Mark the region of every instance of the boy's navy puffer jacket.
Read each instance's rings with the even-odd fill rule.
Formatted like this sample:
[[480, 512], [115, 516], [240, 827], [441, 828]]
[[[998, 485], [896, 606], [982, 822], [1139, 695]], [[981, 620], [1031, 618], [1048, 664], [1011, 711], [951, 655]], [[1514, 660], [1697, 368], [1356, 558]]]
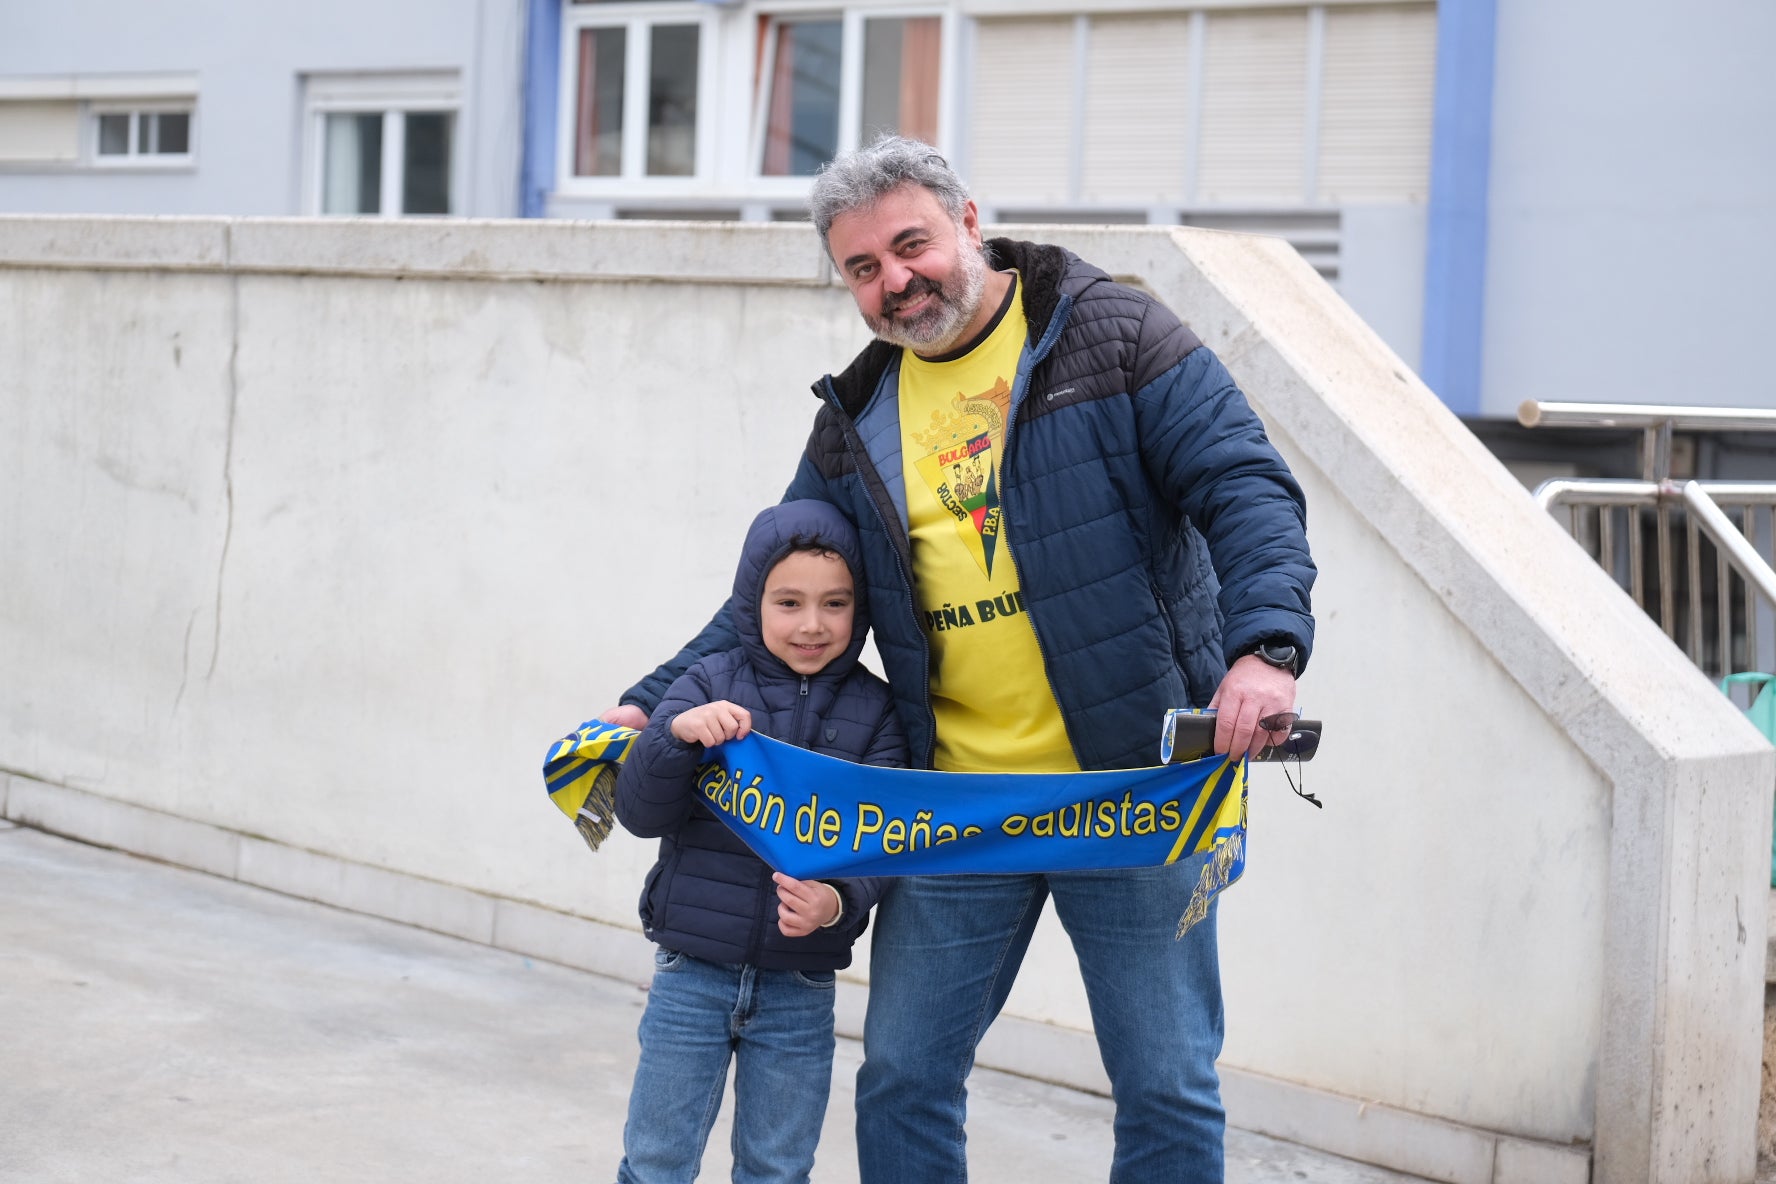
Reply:
[[748, 709], [754, 730], [773, 739], [846, 760], [903, 768], [907, 762], [905, 740], [887, 685], [857, 662], [869, 626], [865, 600], [858, 596], [850, 646], [814, 676], [799, 676], [764, 646], [759, 610], [766, 576], [796, 543], [814, 542], [841, 555], [861, 588], [861, 558], [856, 532], [838, 511], [822, 501], [785, 502], [761, 513], [749, 531], [736, 576], [731, 603], [740, 647], [703, 658], [670, 685], [621, 769], [617, 789], [617, 815], [628, 831], [661, 840], [658, 860], [648, 875], [639, 908], [645, 934], [663, 947], [715, 962], [775, 969], [822, 970], [846, 967], [885, 881], [865, 878], [833, 881], [844, 903], [839, 925], [790, 939], [777, 928], [777, 898], [770, 868], [700, 801], [695, 791], [696, 770], [705, 762], [704, 746], [680, 742], [670, 731], [671, 721], [685, 709], [723, 699]]

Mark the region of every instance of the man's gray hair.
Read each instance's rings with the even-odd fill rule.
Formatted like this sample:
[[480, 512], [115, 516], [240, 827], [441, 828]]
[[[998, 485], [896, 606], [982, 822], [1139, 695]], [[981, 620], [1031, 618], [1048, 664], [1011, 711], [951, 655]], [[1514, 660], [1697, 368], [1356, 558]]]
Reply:
[[812, 219], [822, 243], [829, 251], [828, 234], [836, 216], [871, 206], [892, 190], [909, 183], [919, 185], [931, 192], [957, 225], [961, 222], [969, 196], [966, 186], [936, 149], [920, 141], [897, 136], [885, 136], [864, 147], [841, 154], [822, 168], [813, 183], [810, 200]]

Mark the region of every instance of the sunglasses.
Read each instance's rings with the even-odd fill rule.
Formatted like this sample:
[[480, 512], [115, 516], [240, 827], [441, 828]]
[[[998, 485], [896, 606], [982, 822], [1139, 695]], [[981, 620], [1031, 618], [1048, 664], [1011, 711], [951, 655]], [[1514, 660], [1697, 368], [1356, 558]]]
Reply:
[[[1251, 759], [1255, 761], [1281, 763], [1291, 788], [1297, 795], [1317, 808], [1323, 808], [1322, 801], [1304, 791], [1305, 777], [1302, 762], [1312, 759], [1319, 749], [1322, 721], [1301, 718], [1299, 712], [1277, 712], [1259, 719], [1258, 727], [1272, 738], [1281, 732], [1283, 738], [1269, 742]], [[1213, 752], [1215, 715], [1205, 711], [1176, 709], [1167, 712], [1162, 727], [1161, 762], [1176, 763], [1200, 759]], [[1294, 773], [1287, 767], [1290, 760], [1295, 763]]]
[[1297, 712], [1283, 712], [1260, 718], [1257, 726], [1267, 734], [1288, 733], [1285, 739], [1268, 744], [1252, 759], [1261, 761], [1294, 759], [1299, 760], [1311, 759], [1318, 750], [1322, 723], [1316, 720], [1302, 720]]

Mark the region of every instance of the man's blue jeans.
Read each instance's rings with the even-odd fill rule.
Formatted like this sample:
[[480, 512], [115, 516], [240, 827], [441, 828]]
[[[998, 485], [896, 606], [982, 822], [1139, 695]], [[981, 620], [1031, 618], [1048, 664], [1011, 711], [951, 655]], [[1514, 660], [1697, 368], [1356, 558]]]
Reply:
[[689, 1184], [695, 1177], [723, 1095], [731, 1055], [735, 1060], [732, 1150], [734, 1184], [808, 1184], [832, 1081], [834, 973], [766, 970], [750, 966], [716, 964], [662, 949], [657, 951], [655, 973], [640, 1027], [641, 1055], [630, 1099], [618, 1184]]
[[1001, 1008], [1011, 988], [1046, 897], [1052, 896], [1082, 971], [1098, 1043], [1116, 1103], [1113, 1184], [1220, 1184], [1223, 1178], [1224, 1119], [1215, 1064], [1224, 1037], [1214, 911], [1177, 942], [1174, 933], [1206, 855], [1168, 867], [1105, 872], [900, 878], [877, 910], [872, 948], [864, 1062], [857, 1079], [857, 1135], [862, 1184], [961, 1184], [966, 1178], [964, 1122], [967, 1080], [977, 1043]]

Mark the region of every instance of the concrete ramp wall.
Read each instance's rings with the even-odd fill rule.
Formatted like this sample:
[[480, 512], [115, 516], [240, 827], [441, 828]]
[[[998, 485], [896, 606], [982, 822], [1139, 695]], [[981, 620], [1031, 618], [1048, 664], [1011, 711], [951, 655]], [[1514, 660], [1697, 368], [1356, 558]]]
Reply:
[[[537, 772], [544, 749], [689, 637], [724, 595], [745, 523], [787, 483], [816, 405], [808, 384], [850, 358], [865, 332], [806, 227], [0, 218], [0, 809], [8, 818], [644, 982], [650, 964], [633, 909], [651, 848], [623, 835], [594, 858], [545, 799]], [[1064, 228], [1039, 232], [1161, 296], [1227, 361], [1307, 488], [1321, 638], [1301, 701], [1329, 730], [1306, 776], [1324, 811], [1295, 800], [1275, 768], [1254, 777], [1248, 871], [1220, 914], [1229, 1025], [1223, 1075], [1233, 1122], [1444, 1181], [1750, 1181], [1758, 1090], [1766, 859], [1776, 755], [1322, 281], [1280, 241], [1187, 230]], [[983, 1062], [1102, 1090], [1071, 951], [1048, 918]], [[842, 1028], [861, 1016], [861, 985], [842, 995]]]

